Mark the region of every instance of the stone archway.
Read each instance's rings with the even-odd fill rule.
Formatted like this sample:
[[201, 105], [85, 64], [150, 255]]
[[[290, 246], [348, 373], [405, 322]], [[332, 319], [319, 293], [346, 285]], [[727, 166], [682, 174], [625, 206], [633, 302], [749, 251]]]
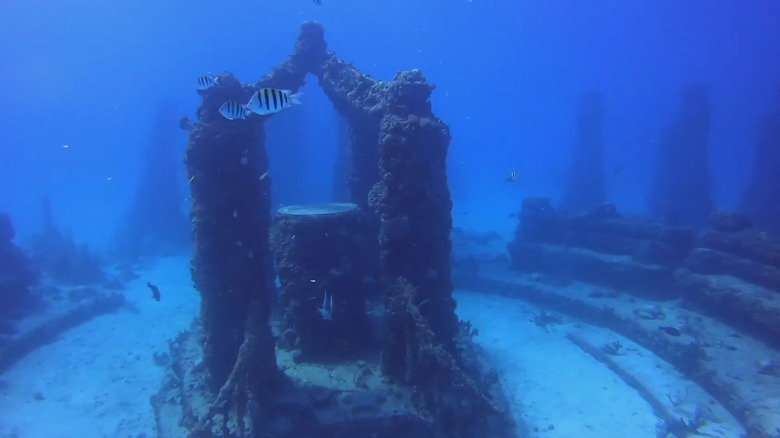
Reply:
[[[186, 159], [191, 192], [194, 257], [192, 263], [193, 280], [202, 297], [200, 339], [182, 337], [172, 344], [173, 356], [181, 358], [202, 347], [204, 366], [189, 371], [184, 360], [174, 361], [174, 374], [166, 382], [182, 402], [174, 409], [163, 392], [154, 401], [159, 420], [162, 412], [178, 412], [192, 436], [352, 436], [395, 436], [403, 432], [422, 437], [513, 437], [513, 427], [501, 406], [500, 388], [473, 359], [474, 345], [455, 314], [450, 261], [451, 200], [446, 178], [446, 156], [450, 138], [448, 126], [433, 114], [429, 100], [433, 88], [418, 70], [398, 73], [392, 81], [376, 81], [327, 50], [323, 28], [315, 22], [305, 23], [291, 55], [254, 85], [242, 84], [229, 74], [220, 78], [219, 85], [203, 92], [197, 122], [190, 133]], [[314, 412], [319, 408], [316, 401], [307, 406], [288, 402], [302, 392], [319, 402], [333, 394], [324, 388], [301, 387], [278, 368], [270, 322], [274, 277], [269, 240], [271, 179], [263, 177], [267, 170], [263, 116], [234, 121], [224, 119], [217, 110], [227, 100], [246, 101], [257, 88], [300, 89], [308, 72], [316, 75], [323, 90], [349, 125], [349, 185], [352, 202], [374, 213], [379, 245], [377, 251], [385, 292], [385, 329], [381, 344], [381, 372], [409, 399], [409, 410], [400, 420], [326, 424]], [[211, 397], [208, 408], [194, 406], [196, 400], [203, 402]], [[284, 422], [286, 427], [268, 426]]]

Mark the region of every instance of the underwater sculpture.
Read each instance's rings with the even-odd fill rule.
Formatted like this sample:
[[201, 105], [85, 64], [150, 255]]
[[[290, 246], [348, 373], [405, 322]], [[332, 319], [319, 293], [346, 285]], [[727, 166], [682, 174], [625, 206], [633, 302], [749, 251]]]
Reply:
[[[391, 437], [404, 433], [416, 436], [514, 437], [514, 426], [503, 411], [499, 385], [482, 386], [470, 339], [463, 341], [452, 295], [450, 258], [451, 200], [447, 185], [445, 161], [449, 142], [449, 128], [432, 114], [429, 98], [433, 88], [419, 71], [397, 73], [393, 81], [375, 81], [327, 50], [320, 24], [305, 23], [292, 54], [253, 86], [242, 84], [230, 75], [219, 76], [214, 85], [200, 91], [204, 99], [190, 133], [186, 159], [191, 192], [194, 254], [192, 269], [194, 283], [202, 298], [201, 317], [204, 367], [187, 370], [176, 358], [173, 365], [177, 371], [163, 387], [179, 389], [181, 423], [190, 427], [190, 436], [212, 436], [218, 429], [221, 436], [362, 436]], [[364, 212], [373, 211], [377, 216], [367, 215], [368, 228], [380, 238], [367, 258], [377, 260], [381, 269], [385, 327], [376, 346], [381, 353], [381, 365], [375, 368], [390, 381], [368, 389], [362, 376], [374, 374], [372, 366], [362, 363], [355, 375], [355, 389], [350, 391], [298, 381], [281, 371], [270, 325], [274, 274], [270, 233], [270, 183], [262, 115], [228, 121], [219, 111], [225, 101], [246, 102], [259, 89], [299, 90], [307, 73], [313, 73], [338, 112], [348, 121], [350, 200]], [[317, 289], [312, 312], [325, 323], [337, 323], [349, 304], [342, 302], [343, 290]], [[161, 395], [154, 400], [160, 436], [176, 436], [178, 424], [166, 433], [163, 412], [170, 416], [170, 397]], [[174, 359], [189, 348], [187, 335], [172, 344]], [[207, 410], [197, 409], [192, 401], [213, 398]], [[355, 410], [355, 397], [368, 411]], [[208, 387], [185, 383], [208, 381]]]

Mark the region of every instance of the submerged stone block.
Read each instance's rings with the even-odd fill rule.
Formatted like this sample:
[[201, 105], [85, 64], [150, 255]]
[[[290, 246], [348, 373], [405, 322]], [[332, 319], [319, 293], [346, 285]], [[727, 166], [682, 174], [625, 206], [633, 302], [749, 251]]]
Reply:
[[743, 231], [752, 227], [752, 221], [745, 213], [724, 211], [717, 211], [710, 215], [710, 226], [713, 230], [726, 233], [733, 233]]
[[278, 209], [271, 232], [271, 241], [277, 270], [281, 284], [280, 297], [282, 312], [280, 347], [298, 351], [300, 360], [318, 360], [351, 357], [362, 351], [374, 337], [366, 313], [366, 300], [374, 293], [367, 290], [374, 284], [365, 280], [368, 267], [366, 261], [373, 259], [367, 251], [371, 237], [363, 211], [354, 203], [331, 203], [317, 205], [286, 206]]
[[734, 255], [736, 257], [761, 263], [775, 268], [780, 269], [780, 242], [768, 238], [765, 233], [747, 231], [749, 232], [731, 234], [712, 232], [703, 233], [699, 241], [700, 246], [717, 250], [721, 252]]
[[630, 257], [610, 255], [594, 252], [586, 249], [547, 244], [527, 244], [520, 242], [513, 242], [509, 247], [513, 267], [526, 272], [539, 272], [554, 276], [560, 281], [581, 281], [629, 292], [635, 295], [653, 299], [673, 299], [680, 296], [680, 291], [674, 284], [673, 269], [667, 266], [638, 263]]
[[685, 267], [694, 272], [712, 275], [730, 275], [761, 286], [780, 292], [780, 269], [750, 259], [744, 258], [709, 248], [696, 248], [685, 262]]
[[586, 212], [573, 214], [556, 211], [547, 199], [525, 199], [520, 216], [520, 224], [515, 234], [515, 239], [506, 246], [512, 258], [512, 266], [520, 270], [553, 274], [563, 280], [581, 280], [619, 289], [650, 298], [669, 299], [679, 296], [680, 291], [675, 288], [672, 272], [686, 257], [694, 245], [695, 237], [693, 230], [675, 227], [667, 227], [654, 221], [621, 215], [612, 204], [603, 204]]
[[584, 248], [608, 254], [628, 255], [640, 262], [667, 265], [674, 265], [685, 258], [695, 242], [695, 235], [693, 230], [685, 228], [664, 226], [660, 223], [637, 217], [631, 217], [620, 214], [613, 204], [603, 204], [583, 213], [564, 213], [553, 209], [548, 199], [531, 198], [523, 201], [523, 207], [520, 216], [520, 224], [515, 234], [515, 240], [528, 242], [549, 243]]
[[774, 348], [780, 349], [780, 300], [773, 291], [727, 275], [703, 275], [697, 274], [687, 269], [679, 269], [676, 273], [676, 279], [684, 288], [683, 302], [688, 305], [702, 310], [738, 328], [746, 331], [766, 342]]

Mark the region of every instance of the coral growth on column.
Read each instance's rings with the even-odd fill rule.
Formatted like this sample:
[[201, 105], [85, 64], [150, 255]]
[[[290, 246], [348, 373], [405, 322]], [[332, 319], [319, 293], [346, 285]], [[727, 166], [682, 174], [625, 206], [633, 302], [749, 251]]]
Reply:
[[194, 252], [192, 271], [194, 283], [202, 298], [201, 314], [204, 336], [204, 360], [210, 376], [212, 390], [218, 390], [227, 383], [239, 360], [239, 350], [243, 343], [254, 342], [256, 349], [250, 365], [254, 375], [274, 376], [276, 368], [272, 334], [267, 324], [270, 310], [273, 275], [268, 238], [270, 223], [270, 182], [260, 177], [267, 171], [263, 126], [257, 121], [229, 121], [220, 115], [218, 109], [225, 100], [248, 100], [252, 91], [230, 76], [222, 76], [219, 86], [203, 92], [203, 102], [198, 111], [198, 121], [190, 132], [186, 160], [192, 204], [191, 212]]

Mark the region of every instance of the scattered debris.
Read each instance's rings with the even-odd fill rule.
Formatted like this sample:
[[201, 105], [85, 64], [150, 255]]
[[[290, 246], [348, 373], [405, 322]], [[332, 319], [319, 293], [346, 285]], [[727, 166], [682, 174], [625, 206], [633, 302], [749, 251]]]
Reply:
[[616, 298], [620, 297], [620, 293], [613, 289], [593, 289], [588, 295], [589, 297], [594, 298]]
[[682, 334], [680, 330], [674, 327], [670, 326], [660, 326], [659, 329], [663, 331], [665, 333], [670, 336], [676, 336], [674, 337], [681, 336], [681, 333]]
[[472, 325], [471, 321], [459, 320], [459, 324], [462, 334], [468, 338], [472, 338], [479, 335], [479, 330]]
[[777, 375], [779, 369], [776, 361], [769, 359], [764, 359], [759, 361], [758, 366], [758, 373], [766, 375]]
[[612, 342], [606, 343], [602, 345], [601, 350], [605, 353], [614, 356], [620, 355], [623, 349], [623, 345], [618, 341], [614, 341]]
[[646, 305], [639, 309], [635, 309], [633, 313], [637, 316], [642, 319], [651, 320], [661, 320], [666, 318], [666, 316], [662, 309], [657, 305]]
[[554, 325], [562, 323], [562, 319], [558, 316], [547, 314], [544, 309], [540, 309], [538, 313], [533, 313], [529, 321], [542, 328], [549, 333], [548, 326]]

